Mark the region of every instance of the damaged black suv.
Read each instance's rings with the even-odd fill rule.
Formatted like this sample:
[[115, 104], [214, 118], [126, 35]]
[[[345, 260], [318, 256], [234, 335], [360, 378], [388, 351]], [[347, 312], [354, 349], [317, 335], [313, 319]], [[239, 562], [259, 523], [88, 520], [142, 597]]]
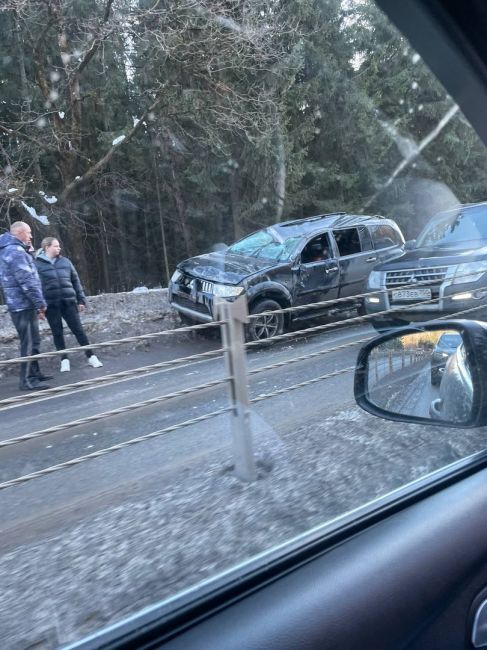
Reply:
[[400, 254], [405, 240], [396, 223], [381, 216], [360, 216], [341, 213], [333, 213], [275, 224], [249, 235], [224, 250], [197, 256], [181, 262], [172, 276], [169, 288], [169, 300], [185, 322], [208, 322], [214, 319], [212, 299], [216, 296], [232, 301], [242, 294], [247, 297], [250, 314], [254, 314], [294, 306], [305, 305], [335, 298], [350, 297], [349, 301], [326, 307], [289, 314], [264, 314], [262, 318], [252, 319], [247, 329], [247, 339], [259, 340], [280, 334], [292, 319], [301, 319], [352, 308], [362, 309], [361, 295], [372, 266]]

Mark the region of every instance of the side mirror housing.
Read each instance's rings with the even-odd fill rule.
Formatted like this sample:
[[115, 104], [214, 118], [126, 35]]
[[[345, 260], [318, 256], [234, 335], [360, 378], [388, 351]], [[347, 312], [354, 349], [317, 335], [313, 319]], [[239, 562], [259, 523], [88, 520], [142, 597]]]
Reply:
[[426, 323], [400, 328], [373, 339], [360, 350], [356, 366], [354, 386], [355, 399], [360, 407], [373, 415], [389, 420], [465, 428], [487, 425], [487, 324], [478, 321], [452, 320], [448, 321]]

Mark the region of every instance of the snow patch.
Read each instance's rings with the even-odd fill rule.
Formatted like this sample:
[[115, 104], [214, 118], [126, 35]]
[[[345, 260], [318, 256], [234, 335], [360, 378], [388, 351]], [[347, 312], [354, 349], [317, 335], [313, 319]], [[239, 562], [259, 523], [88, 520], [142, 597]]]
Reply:
[[58, 114], [60, 118], [60, 119], [64, 119], [65, 115], [65, 112], [63, 111], [59, 111]]
[[126, 137], [125, 135], [122, 135], [116, 138], [112, 141], [112, 145], [115, 146], [119, 144], [124, 141]]
[[44, 200], [49, 204], [53, 204], [57, 203], [58, 200], [56, 196], [52, 195], [53, 196], [44, 196]]
[[14, 193], [20, 191], [16, 188], [9, 188], [8, 191], [8, 193]]
[[23, 206], [31, 216], [33, 218], [37, 220], [44, 225], [49, 225], [49, 221], [47, 216], [45, 215], [38, 215], [36, 209], [27, 205], [27, 204], [22, 201], [21, 203]]

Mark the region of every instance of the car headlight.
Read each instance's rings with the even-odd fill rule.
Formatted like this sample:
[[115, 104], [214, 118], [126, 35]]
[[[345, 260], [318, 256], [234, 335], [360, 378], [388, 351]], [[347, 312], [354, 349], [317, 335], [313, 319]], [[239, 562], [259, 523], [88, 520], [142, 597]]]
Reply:
[[244, 292], [244, 288], [240, 286], [234, 286], [219, 284], [214, 283], [212, 291], [213, 295], [218, 297], [225, 298], [236, 297], [240, 295]]
[[487, 261], [480, 261], [469, 263], [459, 264], [456, 269], [452, 280], [452, 284], [458, 284], [478, 281], [486, 271], [487, 273]]
[[180, 270], [176, 269], [172, 275], [171, 278], [171, 282], [176, 282], [181, 278], [183, 274]]
[[373, 289], [378, 289], [382, 288], [382, 286], [383, 272], [377, 271], [372, 271], [369, 275], [367, 283], [368, 288]]

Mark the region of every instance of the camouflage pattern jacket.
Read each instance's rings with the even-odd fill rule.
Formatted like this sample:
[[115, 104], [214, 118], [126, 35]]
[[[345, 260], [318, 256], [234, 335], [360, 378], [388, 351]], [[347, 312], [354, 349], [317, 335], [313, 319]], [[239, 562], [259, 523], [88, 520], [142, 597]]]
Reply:
[[16, 312], [31, 309], [41, 309], [47, 307], [43, 296], [40, 279], [34, 261], [25, 244], [8, 232], [0, 236], [0, 281], [7, 307], [10, 312]]

